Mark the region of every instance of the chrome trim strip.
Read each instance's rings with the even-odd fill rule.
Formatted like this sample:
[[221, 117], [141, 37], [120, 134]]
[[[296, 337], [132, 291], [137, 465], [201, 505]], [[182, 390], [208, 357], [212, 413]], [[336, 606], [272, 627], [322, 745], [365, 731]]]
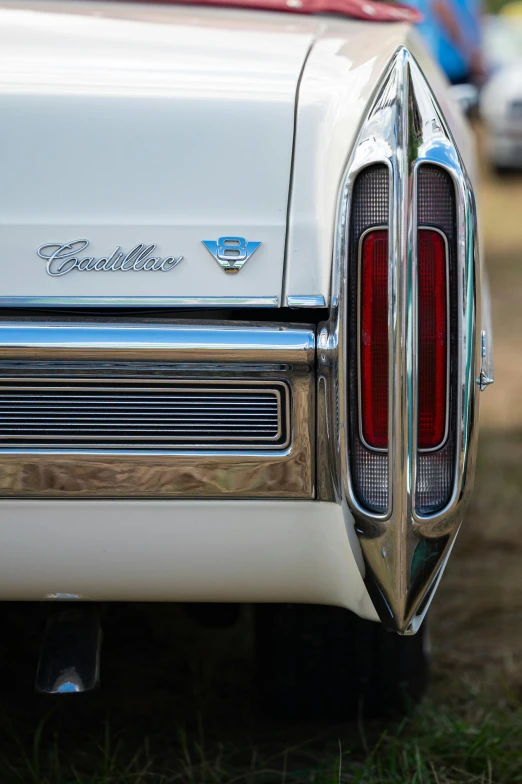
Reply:
[[[439, 107], [417, 63], [405, 47], [397, 49], [362, 126], [341, 186], [334, 250], [331, 318], [318, 329], [318, 483], [320, 499], [339, 502], [351, 510], [364, 559], [363, 576], [383, 623], [403, 634], [415, 633], [423, 619], [448, 558], [466, 508], [472, 487], [478, 430], [476, 379], [480, 365], [480, 338], [475, 325], [481, 323], [481, 296], [474, 196], [465, 168]], [[389, 281], [389, 443], [390, 447], [389, 472], [390, 512], [383, 515], [370, 512], [359, 504], [350, 479], [347, 432], [346, 333], [346, 271], [349, 221], [353, 185], [357, 176], [367, 166], [384, 163], [390, 170]], [[414, 304], [416, 300], [416, 249], [417, 215], [415, 196], [416, 168], [424, 162], [441, 166], [450, 174], [455, 186], [457, 205], [458, 351], [457, 408], [454, 488], [449, 504], [441, 511], [424, 517], [415, 512], [415, 499], [417, 459], [416, 324]]]
[[40, 307], [115, 307], [126, 308], [130, 307], [175, 308], [243, 308], [248, 307], [275, 308], [279, 307], [280, 296], [239, 296], [201, 297], [189, 296], [167, 297], [86, 297], [26, 296], [0, 296], [0, 306], [13, 308]]
[[269, 325], [249, 326], [218, 323], [206, 324], [136, 321], [128, 322], [105, 322], [83, 319], [75, 321], [0, 321], [0, 358], [49, 359], [109, 359], [158, 361], [164, 359], [170, 362], [298, 363], [303, 362], [314, 363], [315, 337], [313, 329], [282, 325], [275, 327]]
[[321, 295], [288, 295], [286, 299], [287, 307], [294, 308], [322, 308], [326, 307], [326, 303], [325, 298]]

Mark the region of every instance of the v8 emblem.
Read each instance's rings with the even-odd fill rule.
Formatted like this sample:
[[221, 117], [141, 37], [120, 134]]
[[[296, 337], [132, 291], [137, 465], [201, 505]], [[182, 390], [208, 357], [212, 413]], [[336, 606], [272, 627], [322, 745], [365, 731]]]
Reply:
[[232, 236], [226, 236], [218, 239], [218, 241], [202, 241], [205, 246], [216, 260], [223, 270], [228, 273], [237, 273], [262, 243], [260, 242], [246, 242], [245, 238]]

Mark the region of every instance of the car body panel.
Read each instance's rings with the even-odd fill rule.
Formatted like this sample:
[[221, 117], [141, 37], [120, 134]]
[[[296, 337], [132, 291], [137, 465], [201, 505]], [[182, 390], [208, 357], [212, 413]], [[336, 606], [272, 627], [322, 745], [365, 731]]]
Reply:
[[[0, 298], [3, 304], [164, 305], [230, 304], [275, 306], [304, 295], [315, 305], [329, 302], [333, 230], [340, 182], [362, 115], [394, 50], [406, 40], [429, 75], [443, 104], [446, 86], [417, 37], [407, 25], [292, 17], [264, 13], [74, 1], [14, 4], [2, 2], [0, 99], [4, 120], [1, 130], [4, 176], [11, 185], [1, 198], [1, 235], [5, 259], [15, 259]], [[137, 243], [156, 243], [155, 255], [185, 257], [171, 272], [146, 275], [117, 273], [51, 276], [35, 251], [45, 243], [66, 243], [81, 239], [90, 240], [79, 257], [105, 258], [118, 247], [128, 253]], [[229, 235], [263, 243], [238, 275], [226, 275], [201, 242]], [[446, 101], [445, 115], [470, 163], [470, 136], [457, 107]], [[287, 225], [296, 93], [303, 66], [298, 102], [291, 200]], [[195, 135], [206, 140], [200, 147], [190, 146]]]
[[[280, 302], [293, 137], [296, 88], [303, 64], [320, 22], [306, 18], [289, 23], [277, 15], [137, 5], [66, 2], [0, 5], [0, 139], [2, 179], [9, 184], [0, 197], [2, 261], [10, 267], [1, 291], [3, 304], [35, 304], [35, 300], [91, 304], [98, 300], [110, 304], [146, 304], [150, 298], [171, 305], [184, 298], [268, 298], [273, 306]], [[127, 253], [138, 243], [157, 244], [155, 255], [185, 258], [167, 273], [143, 274], [111, 272], [50, 276], [36, 252], [42, 244], [71, 242], [82, 238], [90, 241], [81, 256], [107, 257], [118, 246]], [[263, 242], [238, 275], [226, 275], [201, 242], [230, 235]]]
[[152, 502], [120, 501], [5, 501], [0, 501], [0, 595], [2, 599], [33, 600], [76, 598], [87, 600], [148, 601], [201, 601], [302, 602], [343, 606], [374, 621], [377, 616], [365, 588], [359, 567], [364, 570], [353, 526], [348, 526], [338, 504], [311, 502], [202, 501]]

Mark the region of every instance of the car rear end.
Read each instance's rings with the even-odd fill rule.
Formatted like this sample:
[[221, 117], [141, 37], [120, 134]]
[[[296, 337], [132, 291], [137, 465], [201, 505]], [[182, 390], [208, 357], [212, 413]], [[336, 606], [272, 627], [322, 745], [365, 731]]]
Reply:
[[483, 311], [471, 150], [464, 161], [455, 143], [470, 141], [464, 121], [445, 99], [445, 85], [408, 26], [149, 4], [62, 2], [3, 3], [2, 136], [7, 187], [2, 194], [3, 289], [0, 328], [0, 598], [14, 600], [236, 602], [334, 605], [408, 636], [419, 629], [452, 547], [472, 489], [477, 433], [478, 392], [492, 380], [488, 316]]

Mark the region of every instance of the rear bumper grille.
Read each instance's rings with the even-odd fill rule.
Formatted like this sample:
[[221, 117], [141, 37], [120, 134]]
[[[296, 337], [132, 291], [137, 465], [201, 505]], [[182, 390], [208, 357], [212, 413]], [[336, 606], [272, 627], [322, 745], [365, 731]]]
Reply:
[[235, 449], [284, 449], [289, 443], [289, 396], [286, 384], [276, 382], [214, 383], [163, 379], [159, 380], [149, 379], [134, 383], [127, 380], [39, 379], [0, 382], [0, 447], [74, 450], [79, 449], [116, 450]]
[[315, 451], [315, 332], [309, 325], [204, 323], [118, 317], [106, 322], [72, 315], [67, 323], [49, 314], [48, 320], [37, 322], [26, 316], [0, 322], [0, 498], [151, 498], [308, 499], [314, 497]]

